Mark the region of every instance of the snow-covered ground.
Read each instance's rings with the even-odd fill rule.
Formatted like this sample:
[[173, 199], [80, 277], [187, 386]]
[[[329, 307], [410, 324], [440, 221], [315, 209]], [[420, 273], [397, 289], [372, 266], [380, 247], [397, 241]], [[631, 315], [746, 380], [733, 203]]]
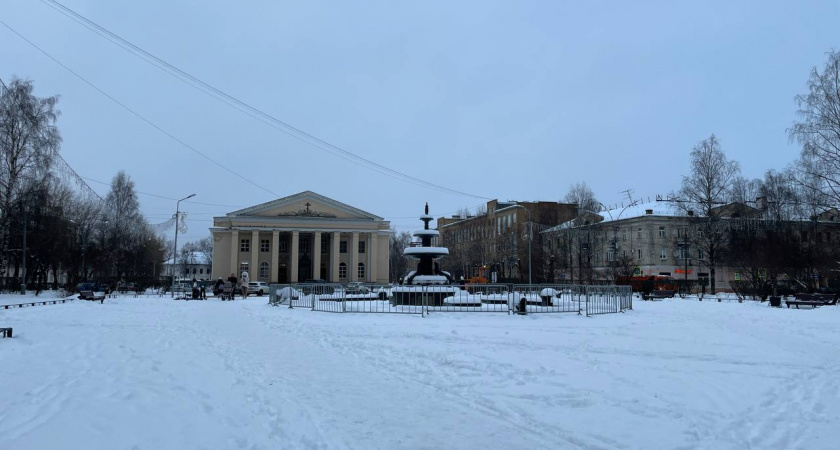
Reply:
[[773, 309], [758, 303], [688, 301], [635, 302], [632, 312], [587, 318], [573, 314], [511, 316], [501, 313], [432, 313], [428, 317], [380, 314], [335, 314], [268, 306], [264, 296], [243, 301], [174, 301], [168, 298], [128, 298], [0, 310], [0, 326], [14, 326], [14, 339], [0, 339], [0, 449], [228, 449], [232, 448], [483, 449], [661, 449], [687, 448], [836, 449], [840, 419], [840, 306], [810, 310]]

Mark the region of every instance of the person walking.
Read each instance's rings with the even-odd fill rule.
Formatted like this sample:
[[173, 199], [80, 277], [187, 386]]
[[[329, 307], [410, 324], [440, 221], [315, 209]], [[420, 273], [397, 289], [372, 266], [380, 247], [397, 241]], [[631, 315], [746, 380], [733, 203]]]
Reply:
[[214, 290], [213, 292], [214, 296], [218, 297], [221, 295], [224, 284], [224, 280], [220, 276], [219, 278], [215, 284]]
[[231, 283], [232, 288], [231, 295], [231, 300], [233, 300], [235, 295], [236, 287], [238, 279], [237, 278], [234, 273], [230, 273], [232, 274], [228, 277], [227, 281]]
[[241, 275], [241, 292], [243, 299], [247, 298], [248, 293], [247, 292], [249, 281], [249, 275], [247, 271], [243, 271]]

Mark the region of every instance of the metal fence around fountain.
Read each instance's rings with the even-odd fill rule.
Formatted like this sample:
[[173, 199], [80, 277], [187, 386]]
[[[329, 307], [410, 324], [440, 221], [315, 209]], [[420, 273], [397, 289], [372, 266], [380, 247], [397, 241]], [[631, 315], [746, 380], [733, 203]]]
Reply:
[[269, 304], [275, 306], [287, 306], [291, 308], [305, 308], [317, 311], [344, 313], [381, 313], [404, 314], [425, 314], [425, 296], [420, 293], [409, 296], [404, 304], [395, 304], [390, 299], [391, 286], [371, 284], [346, 286], [339, 284], [319, 284], [271, 284], [269, 291]]
[[396, 286], [371, 284], [349, 286], [322, 283], [318, 284], [271, 284], [269, 291], [269, 304], [276, 306], [282, 305], [291, 308], [304, 308], [316, 311], [347, 313], [424, 314], [428, 312], [516, 312], [523, 299], [528, 313], [584, 313], [588, 316], [621, 312], [632, 308], [632, 294], [630, 286], [550, 284], [536, 285], [479, 284], [467, 285], [462, 289], [458, 286], [445, 285], [435, 286]]
[[517, 312], [521, 309], [523, 298], [526, 304], [526, 312], [531, 313], [574, 313], [581, 314], [582, 306], [586, 296], [586, 286], [567, 284], [519, 284], [512, 287], [513, 295], [512, 309]]
[[435, 285], [425, 286], [427, 306], [427, 312], [485, 312], [510, 313], [513, 297], [510, 284], [470, 284], [463, 287], [447, 285]]
[[586, 286], [586, 300], [585, 305], [586, 316], [615, 313], [623, 311], [622, 306], [632, 307], [632, 294], [630, 286]]
[[345, 312], [354, 313], [412, 314], [418, 314], [423, 315], [425, 312], [426, 300], [422, 293], [414, 293], [407, 296], [403, 295], [400, 302], [396, 302], [392, 292], [396, 288], [389, 285], [375, 284], [367, 284], [360, 286], [348, 286], [345, 292]]

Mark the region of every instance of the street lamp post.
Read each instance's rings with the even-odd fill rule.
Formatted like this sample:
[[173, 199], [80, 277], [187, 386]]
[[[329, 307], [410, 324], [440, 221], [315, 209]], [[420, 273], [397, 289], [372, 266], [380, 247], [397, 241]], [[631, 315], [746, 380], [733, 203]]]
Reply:
[[176, 202], [175, 227], [175, 234], [173, 254], [172, 275], [173, 273], [173, 287], [175, 282], [175, 266], [177, 259], [177, 244], [179, 225], [179, 216], [180, 214], [179, 209], [179, 205], [181, 201], [186, 200], [195, 196], [196, 194], [193, 193], [188, 196], [181, 199]]
[[528, 218], [529, 229], [528, 236], [528, 250], [529, 266], [528, 264], [529, 285], [533, 284], [532, 283], [532, 224], [530, 212], [529, 210], [520, 204], [517, 203], [513, 206], [516, 207], [521, 208], [526, 211]]

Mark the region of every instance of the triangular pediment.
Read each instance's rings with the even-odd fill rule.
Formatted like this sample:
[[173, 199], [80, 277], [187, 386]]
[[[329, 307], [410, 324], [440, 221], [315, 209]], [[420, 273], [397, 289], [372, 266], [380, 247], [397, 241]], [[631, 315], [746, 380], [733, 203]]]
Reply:
[[327, 218], [350, 219], [383, 220], [382, 218], [346, 204], [310, 191], [305, 191], [300, 193], [236, 211], [227, 214], [227, 216], [287, 217], [304, 218]]

